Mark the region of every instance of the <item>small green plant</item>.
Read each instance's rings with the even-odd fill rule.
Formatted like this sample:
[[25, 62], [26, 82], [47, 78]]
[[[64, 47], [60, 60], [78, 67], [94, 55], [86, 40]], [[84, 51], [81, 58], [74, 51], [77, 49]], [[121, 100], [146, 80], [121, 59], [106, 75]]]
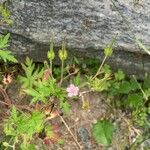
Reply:
[[19, 79], [22, 84], [22, 87], [26, 89], [31, 89], [38, 80], [42, 77], [44, 73], [44, 69], [36, 68], [35, 65], [32, 60], [27, 57], [26, 60], [25, 64], [22, 64], [22, 67], [25, 72], [25, 76], [19, 76]]
[[67, 93], [65, 89], [60, 86], [64, 79], [63, 74], [64, 66], [63, 62], [66, 58], [66, 56], [63, 56], [67, 54], [67, 53], [63, 44], [62, 49], [61, 51], [60, 49], [59, 56], [62, 63], [61, 70], [61, 79], [59, 83], [57, 80], [58, 79], [54, 79], [53, 74], [52, 61], [53, 61], [55, 56], [53, 48], [53, 44], [51, 41], [50, 49], [47, 54], [48, 59], [50, 60], [50, 64], [48, 64], [45, 60], [45, 67], [41, 68], [43, 69], [36, 68], [34, 63], [33, 62], [33, 61], [28, 58], [26, 60], [25, 64], [22, 64], [22, 67], [25, 72], [25, 76], [19, 76], [19, 79], [22, 84], [23, 89], [28, 95], [32, 96], [32, 98], [31, 103], [35, 103], [39, 102], [48, 103], [50, 98], [53, 97], [52, 99], [58, 99], [60, 102], [60, 108], [62, 108], [66, 114], [67, 113], [70, 111], [70, 106], [66, 99], [67, 99]]
[[44, 114], [40, 113], [42, 112], [34, 111], [30, 114], [19, 113], [16, 109], [17, 108], [13, 107], [9, 119], [5, 120], [4, 123], [4, 132], [7, 136], [11, 136], [11, 143], [5, 142], [3, 143], [5, 147], [12, 147], [14, 150], [17, 144], [19, 144], [21, 149], [24, 150], [29, 150], [30, 148], [35, 149], [35, 147], [32, 143], [31, 145], [31, 140], [32, 140], [34, 135], [40, 133], [44, 127]]
[[66, 44], [64, 41], [62, 44], [62, 49], [59, 50], [59, 57], [61, 61], [61, 78], [60, 83], [64, 82], [63, 81], [64, 67], [64, 62], [67, 58], [68, 54], [67, 55]]
[[0, 21], [0, 25], [6, 24], [11, 25], [13, 24], [13, 22], [11, 18], [9, 17], [11, 17], [10, 12], [7, 8], [6, 4], [0, 4], [0, 14], [2, 17], [2, 19]]
[[136, 38], [136, 42], [140, 48], [144, 50], [146, 53], [150, 55], [150, 50], [143, 45], [140, 40]]
[[16, 58], [12, 55], [12, 52], [6, 49], [9, 45], [8, 42], [10, 35], [11, 34], [8, 34], [4, 36], [0, 36], [0, 59], [4, 61], [6, 64], [9, 60], [9, 62], [13, 62], [16, 63], [17, 62]]

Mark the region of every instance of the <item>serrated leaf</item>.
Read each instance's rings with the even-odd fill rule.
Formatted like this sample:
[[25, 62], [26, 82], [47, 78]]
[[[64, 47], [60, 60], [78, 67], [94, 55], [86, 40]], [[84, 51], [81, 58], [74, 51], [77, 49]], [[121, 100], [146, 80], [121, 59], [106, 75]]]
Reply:
[[108, 81], [107, 77], [105, 77], [101, 79], [95, 78], [95, 79], [90, 81], [89, 83], [91, 88], [95, 91], [101, 92], [102, 91], [106, 90], [110, 87], [110, 83]]
[[92, 129], [92, 133], [94, 137], [97, 142], [98, 143], [105, 146], [109, 146], [111, 144], [113, 136], [114, 127], [112, 123], [108, 120], [101, 120], [99, 121], [95, 124], [94, 124]]
[[131, 78], [130, 83], [130, 85], [132, 89], [132, 91], [137, 91], [135, 90], [139, 89], [139, 85], [137, 85], [141, 83], [137, 83], [137, 81], [135, 79]]
[[120, 88], [118, 90], [119, 93], [124, 94], [128, 94], [132, 89], [131, 84], [130, 86], [130, 82], [126, 81], [124, 81], [120, 84]]
[[25, 64], [22, 64], [22, 67], [25, 72], [25, 76], [19, 76], [19, 79], [22, 84], [22, 87], [26, 89], [31, 89], [34, 85], [38, 79], [42, 78], [42, 77], [44, 73], [43, 67], [42, 69], [37, 68], [39, 67], [35, 68], [35, 64], [34, 64], [32, 59], [29, 59], [27, 56]]
[[118, 70], [118, 72], [113, 75], [115, 75], [115, 79], [119, 81], [124, 79], [125, 78], [125, 74], [122, 72], [124, 71]]
[[129, 95], [128, 96], [128, 97], [126, 101], [125, 102], [126, 106], [132, 108], [137, 108], [143, 105], [143, 97], [139, 94], [131, 94]]
[[105, 63], [102, 69], [102, 72], [106, 74], [110, 74], [111, 72], [110, 66], [106, 64]]
[[61, 107], [63, 111], [67, 114], [70, 112], [71, 108], [70, 104], [66, 101], [60, 100], [60, 109]]
[[11, 117], [15, 120], [17, 120], [17, 116], [18, 114], [16, 109], [14, 105], [12, 108], [11, 115]]
[[7, 35], [3, 36], [0, 37], [0, 49], [1, 49], [5, 48], [9, 46], [8, 44], [8, 40], [10, 36], [9, 32]]
[[23, 135], [27, 136], [26, 137], [26, 138], [31, 139], [32, 137], [35, 133], [39, 133], [43, 128], [44, 122], [44, 114], [40, 112], [36, 111], [34, 111], [30, 114], [18, 114], [16, 119], [16, 115], [15, 116], [14, 118], [14, 114], [16, 114], [16, 113], [16, 111], [14, 108], [11, 113], [11, 115], [6, 121], [5, 119], [4, 126], [4, 131], [6, 135], [19, 136], [19, 137]]
[[0, 50], [0, 59], [1, 59], [5, 62], [9, 61], [12, 62], [17, 63], [18, 62], [16, 58], [13, 56], [11, 51], [5, 50]]
[[32, 88], [30, 89], [24, 90], [27, 94], [33, 97], [31, 101], [31, 103], [38, 102], [36, 101], [41, 101], [46, 102], [46, 96], [49, 96], [49, 93], [46, 93], [45, 95], [44, 91], [45, 89], [42, 90], [38, 89], [36, 90]]

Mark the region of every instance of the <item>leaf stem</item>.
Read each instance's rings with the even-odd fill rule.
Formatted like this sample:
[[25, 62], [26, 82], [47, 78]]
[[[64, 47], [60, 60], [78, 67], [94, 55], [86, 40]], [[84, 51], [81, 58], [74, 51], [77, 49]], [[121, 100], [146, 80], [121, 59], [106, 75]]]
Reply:
[[145, 98], [146, 102], [148, 99], [148, 98], [141, 86], [137, 81], [136, 77], [133, 75], [133, 77], [136, 82], [142, 93], [144, 98]]

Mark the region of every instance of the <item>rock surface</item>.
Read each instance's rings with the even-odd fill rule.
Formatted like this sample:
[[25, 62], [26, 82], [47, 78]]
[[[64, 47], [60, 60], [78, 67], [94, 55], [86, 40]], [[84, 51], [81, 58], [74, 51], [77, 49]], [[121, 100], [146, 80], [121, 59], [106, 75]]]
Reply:
[[55, 39], [56, 47], [60, 46], [63, 39], [67, 40], [68, 48], [71, 52], [81, 56], [86, 56], [101, 59], [103, 58], [103, 53], [102, 49], [107, 45], [116, 34], [118, 34], [117, 38], [117, 42], [114, 47], [115, 51], [113, 56], [107, 61], [114, 68], [121, 68], [129, 74], [133, 74], [142, 75], [146, 72], [150, 72], [150, 56], [141, 50], [135, 42], [135, 37], [139, 38], [148, 47], [150, 47], [150, 0], [78, 0], [14, 0], [9, 3], [9, 7], [14, 23], [12, 27], [0, 26], [0, 31], [3, 33], [8, 30], [11, 34], [11, 43], [10, 48], [18, 57], [20, 61], [24, 60], [25, 56], [30, 56], [36, 61], [42, 61], [46, 58], [46, 53], [49, 47], [49, 41], [53, 34]]

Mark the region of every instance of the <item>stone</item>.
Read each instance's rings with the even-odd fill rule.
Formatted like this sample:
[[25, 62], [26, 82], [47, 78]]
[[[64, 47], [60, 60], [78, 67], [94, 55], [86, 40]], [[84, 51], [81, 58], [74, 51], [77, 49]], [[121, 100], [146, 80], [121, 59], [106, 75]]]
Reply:
[[84, 149], [87, 150], [92, 150], [92, 145], [90, 137], [88, 132], [86, 128], [82, 127], [81, 127], [79, 128], [78, 129], [78, 135], [80, 139], [84, 146]]
[[63, 40], [65, 39], [70, 53], [84, 57], [90, 57], [102, 60], [103, 58], [103, 50], [106, 45], [110, 43], [113, 37], [117, 34], [117, 40], [114, 46], [114, 54], [107, 62], [116, 70], [120, 68], [130, 75], [131, 74], [135, 74], [141, 77], [147, 72], [150, 73], [150, 56], [140, 49], [135, 41], [136, 37], [141, 40], [144, 45], [149, 48], [150, 44], [150, 0], [127, 0], [129, 1], [121, 0], [73, 0], [13, 0], [8, 3], [8, 7], [11, 13], [11, 17], [14, 22], [13, 26], [10, 27], [5, 25], [0, 26], [0, 32], [4, 33], [7, 32], [11, 32], [11, 39], [10, 48], [20, 61], [24, 61], [26, 56], [32, 57], [35, 61], [40, 62], [46, 58], [46, 54], [49, 47], [50, 39], [54, 36], [56, 51], [60, 47]]

